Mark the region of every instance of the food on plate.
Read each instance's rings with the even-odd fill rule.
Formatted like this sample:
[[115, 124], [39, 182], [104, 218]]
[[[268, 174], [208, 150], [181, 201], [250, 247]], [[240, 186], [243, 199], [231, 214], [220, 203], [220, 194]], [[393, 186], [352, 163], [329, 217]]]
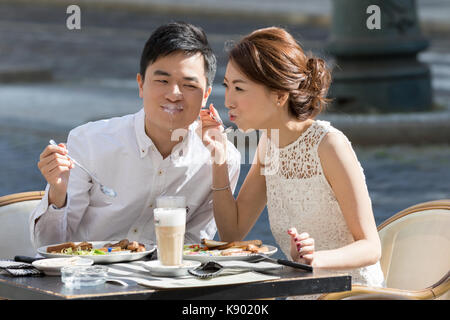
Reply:
[[74, 242], [67, 242], [58, 245], [52, 246], [48, 246], [47, 248], [47, 252], [50, 253], [60, 253], [64, 250], [69, 248], [73, 248], [72, 249], [76, 247]]
[[232, 248], [247, 248], [249, 244], [250, 245], [253, 245], [259, 247], [262, 245], [262, 241], [260, 240], [251, 240], [247, 241], [236, 241], [228, 243], [225, 244], [217, 247], [214, 249], [222, 250]]
[[95, 249], [101, 251], [105, 253], [112, 252], [119, 252], [123, 250], [119, 247], [103, 247], [101, 248]]
[[145, 246], [142, 244], [135, 241], [129, 243], [127, 247], [128, 250], [139, 252], [144, 252], [145, 250]]
[[93, 246], [91, 243], [85, 242], [81, 242], [81, 243], [76, 246], [76, 247], [81, 249], [82, 250], [90, 250], [94, 247]]
[[196, 255], [219, 256], [237, 256], [248, 255], [267, 252], [269, 251], [268, 247], [262, 245], [262, 241], [260, 240], [237, 241], [229, 242], [223, 242], [205, 239], [202, 239], [201, 244], [185, 245], [184, 248], [184, 255]]
[[220, 246], [227, 244], [229, 242], [224, 242], [212, 240], [209, 240], [204, 238], [202, 239], [201, 240], [201, 244], [202, 244], [209, 248], [209, 249], [213, 249]]
[[47, 252], [55, 254], [78, 255], [104, 255], [112, 253], [125, 252], [145, 252], [146, 250], [145, 245], [141, 243], [134, 241], [130, 242], [128, 239], [124, 239], [116, 243], [107, 243], [101, 248], [93, 248], [93, 244], [85, 241], [77, 244], [73, 242], [68, 242], [61, 244], [47, 247]]
[[119, 247], [124, 250], [127, 249], [127, 248], [129, 244], [129, 240], [128, 239], [124, 239], [114, 244], [110, 243], [105, 244], [104, 247]]
[[254, 244], [250, 244], [247, 246], [247, 250], [251, 251], [253, 253], [264, 253], [269, 251], [268, 247], [264, 246], [258, 246]]

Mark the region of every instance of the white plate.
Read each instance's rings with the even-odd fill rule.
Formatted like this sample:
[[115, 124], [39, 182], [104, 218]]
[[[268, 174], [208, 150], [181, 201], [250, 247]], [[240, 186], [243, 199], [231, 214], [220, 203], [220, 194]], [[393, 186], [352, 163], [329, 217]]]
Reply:
[[[75, 255], [70, 255], [59, 253], [48, 253], [47, 248], [48, 246], [44, 246], [37, 249], [37, 252], [41, 255], [48, 258], [76, 257], [82, 257], [92, 259], [94, 263], [105, 264], [122, 262], [138, 260], [146, 256], [155, 251], [156, 247], [154, 245], [144, 244], [147, 250], [143, 252], [118, 252], [108, 253], [104, 255], [87, 255], [83, 256]], [[119, 241], [87, 241], [92, 244], [94, 249], [101, 248], [108, 243], [115, 243]], [[50, 245], [49, 246], [53, 246], [58, 244]]]
[[[254, 255], [252, 254], [244, 255], [222, 256], [208, 255], [204, 254], [188, 255], [183, 254], [183, 259], [194, 260], [202, 262], [215, 261], [219, 262], [221, 261], [242, 260], [247, 260]], [[277, 252], [278, 249], [276, 247], [269, 245], [263, 245], [265, 244], [261, 245], [264, 246], [268, 248], [268, 252], [263, 253], [269, 256], [272, 255]]]
[[184, 260], [182, 266], [165, 266], [161, 264], [159, 260], [151, 260], [153, 261], [148, 261], [141, 264], [148, 270], [149, 270], [152, 275], [157, 276], [167, 276], [172, 277], [183, 276], [188, 275], [188, 270], [193, 269], [201, 265], [201, 262], [197, 261], [188, 260]]
[[91, 259], [79, 257], [69, 257], [67, 258], [52, 258], [36, 260], [31, 263], [34, 267], [42, 271], [47, 275], [53, 276], [57, 276], [61, 274], [61, 268], [67, 266], [90, 266], [95, 262]]

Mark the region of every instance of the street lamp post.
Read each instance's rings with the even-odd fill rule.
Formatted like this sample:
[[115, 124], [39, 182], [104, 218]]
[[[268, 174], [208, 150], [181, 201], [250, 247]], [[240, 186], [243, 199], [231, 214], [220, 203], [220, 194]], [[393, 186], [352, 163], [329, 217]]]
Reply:
[[431, 109], [432, 101], [431, 79], [429, 67], [417, 60], [417, 54], [427, 48], [429, 43], [421, 34], [418, 20], [415, 0], [333, 0], [332, 21], [329, 40], [325, 49], [335, 58], [335, 64], [333, 70], [333, 83], [330, 89], [330, 96], [333, 100], [332, 110], [339, 112], [373, 113], [422, 111]]

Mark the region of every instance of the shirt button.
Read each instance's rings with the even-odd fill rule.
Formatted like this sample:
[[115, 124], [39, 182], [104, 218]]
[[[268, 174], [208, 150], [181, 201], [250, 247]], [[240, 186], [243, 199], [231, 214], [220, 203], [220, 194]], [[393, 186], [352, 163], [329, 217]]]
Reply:
[[141, 152], [144, 153], [146, 151], [143, 149], [141, 149]]
[[152, 208], [153, 208], [153, 204], [150, 204], [149, 207]]
[[161, 170], [160, 171], [159, 169], [158, 174], [160, 177], [163, 173], [163, 171]]
[[138, 231], [138, 229], [136, 228], [132, 231], [135, 233], [139, 232]]

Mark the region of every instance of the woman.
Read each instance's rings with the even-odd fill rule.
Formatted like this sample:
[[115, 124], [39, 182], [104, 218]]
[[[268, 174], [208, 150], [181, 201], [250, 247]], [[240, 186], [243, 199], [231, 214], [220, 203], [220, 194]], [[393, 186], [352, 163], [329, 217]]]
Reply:
[[378, 262], [381, 255], [381, 247], [363, 171], [347, 138], [327, 122], [314, 119], [326, 105], [326, 95], [331, 79], [330, 74], [323, 60], [315, 57], [308, 58], [293, 37], [283, 29], [273, 27], [254, 31], [231, 48], [224, 81], [225, 92], [225, 105], [229, 110], [230, 119], [243, 131], [254, 129], [263, 131], [253, 163], [236, 200], [230, 191], [227, 164], [219, 160], [225, 158], [225, 136], [218, 113], [213, 106], [200, 112], [203, 129], [204, 144], [210, 149], [215, 161], [213, 167], [214, 212], [221, 240], [227, 241], [243, 239], [250, 230], [267, 204], [271, 230], [282, 251], [296, 261], [309, 264], [316, 268], [343, 270], [351, 273], [353, 282], [373, 286], [383, 286], [383, 275]]

